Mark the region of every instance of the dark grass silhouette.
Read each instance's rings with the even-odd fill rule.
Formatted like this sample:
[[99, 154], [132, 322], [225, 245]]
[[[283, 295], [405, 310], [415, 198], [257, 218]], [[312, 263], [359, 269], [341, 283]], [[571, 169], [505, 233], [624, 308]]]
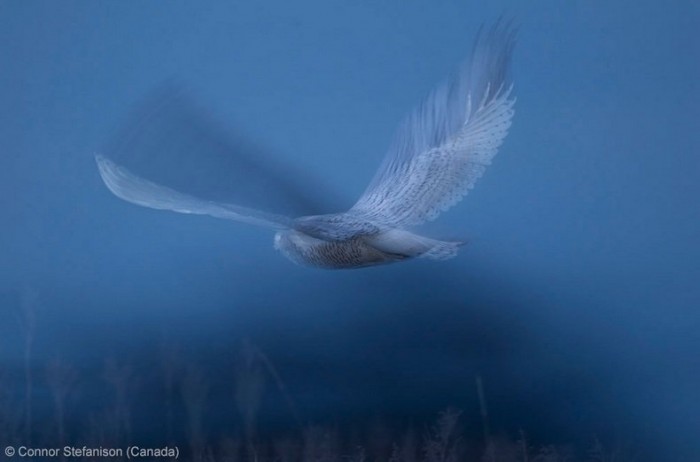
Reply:
[[[272, 360], [252, 341], [244, 340], [234, 366], [229, 370], [213, 370], [187, 359], [178, 345], [166, 342], [153, 355], [151, 374], [138, 374], [128, 358], [106, 358], [101, 373], [85, 371], [57, 356], [44, 365], [44, 374], [35, 374], [30, 354], [25, 357], [23, 373], [0, 368], [0, 440], [8, 445], [34, 447], [86, 446], [90, 448], [124, 448], [136, 444], [149, 448], [178, 447], [183, 461], [277, 461], [330, 462], [339, 461], [442, 462], [474, 461], [493, 462], [555, 462], [564, 461], [619, 462], [631, 460], [630, 453], [618, 447], [609, 448], [594, 437], [588, 449], [530, 442], [523, 431], [518, 431], [515, 436], [492, 434], [488, 426], [487, 391], [481, 378], [477, 376], [474, 394], [480, 401], [483, 433], [466, 432], [460, 423], [464, 416], [456, 408], [440, 412], [434, 423], [409, 427], [389, 427], [379, 424], [358, 430], [339, 423], [319, 425], [305, 420]], [[273, 399], [292, 423], [283, 428], [270, 431], [261, 426], [262, 402]], [[221, 408], [210, 392], [212, 384], [222, 380], [230, 384], [230, 398], [238, 412], [222, 417], [218, 412]], [[160, 420], [145, 423], [140, 411], [148, 401], [161, 405]], [[35, 315], [36, 296], [30, 304], [24, 298], [21, 307], [26, 320]], [[81, 460], [124, 460], [100, 456]], [[23, 390], [21, 399], [13, 399], [12, 390]], [[26, 329], [25, 335], [34, 335], [34, 330]], [[33, 399], [40, 395], [48, 399]]]

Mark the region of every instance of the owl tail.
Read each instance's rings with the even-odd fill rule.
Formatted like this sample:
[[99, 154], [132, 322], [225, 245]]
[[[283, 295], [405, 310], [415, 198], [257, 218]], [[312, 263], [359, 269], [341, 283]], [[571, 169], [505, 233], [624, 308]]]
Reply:
[[399, 255], [410, 258], [416, 257], [420, 257], [438, 260], [445, 260], [455, 257], [459, 248], [465, 243], [458, 241], [443, 241], [430, 238], [399, 229], [392, 229], [366, 239], [367, 243], [378, 250], [391, 254]]
[[459, 247], [463, 246], [466, 242], [456, 241], [443, 241], [430, 239], [434, 244], [429, 250], [418, 256], [435, 260], [445, 260], [453, 258], [457, 255]]

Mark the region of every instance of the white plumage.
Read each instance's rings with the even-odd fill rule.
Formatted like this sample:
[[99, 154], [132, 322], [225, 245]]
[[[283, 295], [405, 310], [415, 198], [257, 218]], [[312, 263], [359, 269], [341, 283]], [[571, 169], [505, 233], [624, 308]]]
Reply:
[[455, 76], [436, 88], [428, 97], [401, 125], [392, 146], [367, 189], [350, 210], [341, 213], [291, 218], [231, 204], [202, 200], [141, 178], [101, 155], [96, 156], [99, 172], [106, 186], [118, 197], [141, 206], [185, 213], [201, 214], [278, 229], [275, 239], [275, 248], [297, 263], [326, 268], [353, 268], [393, 262], [415, 257], [442, 259], [454, 257], [461, 243], [436, 240], [416, 234], [407, 228], [432, 220], [459, 201], [469, 191], [491, 162], [507, 133], [513, 118], [515, 100], [509, 75], [509, 65], [515, 37], [514, 29], [501, 21], [478, 35], [470, 59]]

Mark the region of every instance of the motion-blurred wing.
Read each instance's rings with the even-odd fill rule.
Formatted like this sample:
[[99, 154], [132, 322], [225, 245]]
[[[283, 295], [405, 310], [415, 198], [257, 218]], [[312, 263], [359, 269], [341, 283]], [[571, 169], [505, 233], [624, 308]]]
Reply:
[[198, 101], [185, 86], [174, 82], [165, 82], [152, 91], [134, 107], [120, 128], [99, 152], [112, 161], [143, 178], [189, 195], [217, 202], [232, 202], [247, 207], [292, 216], [326, 213], [338, 208], [330, 199], [332, 194], [325, 186], [323, 178], [312, 177], [310, 168], [301, 164], [291, 156], [270, 156], [268, 150], [236, 128], [231, 128], [221, 123], [218, 117]]
[[515, 30], [509, 25], [499, 21], [489, 30], [478, 35], [473, 51], [471, 61], [464, 65], [458, 75], [436, 89], [419, 108], [412, 113], [399, 129], [395, 142], [369, 186], [352, 210], [380, 223], [397, 227], [415, 225], [433, 219], [460, 200], [474, 185], [496, 153], [507, 133], [514, 113], [515, 98], [511, 97], [512, 86], [509, 76], [509, 65], [515, 38]]
[[164, 210], [169, 210], [181, 213], [205, 215], [242, 222], [254, 225], [277, 228], [287, 228], [292, 221], [288, 218], [280, 215], [270, 214], [256, 210], [235, 205], [202, 200], [141, 178], [133, 174], [125, 168], [119, 166], [102, 155], [95, 155], [96, 160], [100, 174], [107, 188], [118, 197], [126, 201], [149, 208]]

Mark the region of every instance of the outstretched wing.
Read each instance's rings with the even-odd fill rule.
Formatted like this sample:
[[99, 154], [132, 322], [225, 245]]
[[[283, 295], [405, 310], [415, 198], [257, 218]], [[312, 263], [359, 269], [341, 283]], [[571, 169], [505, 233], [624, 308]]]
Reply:
[[125, 168], [120, 166], [98, 153], [95, 157], [100, 174], [107, 188], [118, 197], [126, 201], [149, 208], [174, 211], [181, 213], [205, 215], [242, 222], [254, 225], [276, 228], [288, 228], [292, 222], [288, 217], [267, 213], [252, 209], [231, 204], [221, 203], [199, 199], [147, 180], [135, 175]]
[[457, 203], [474, 185], [496, 153], [507, 133], [514, 113], [515, 98], [511, 97], [512, 85], [509, 75], [509, 64], [515, 41], [515, 31], [510, 24], [499, 21], [488, 31], [479, 33], [469, 62], [465, 64], [457, 75], [434, 90], [418, 109], [411, 114], [399, 129], [396, 139], [379, 170], [365, 192], [351, 210], [382, 224], [397, 227], [416, 225], [435, 218], [443, 211]]
[[219, 202], [232, 202], [247, 207], [290, 216], [327, 213], [338, 209], [333, 193], [323, 179], [312, 176], [312, 169], [305, 168], [290, 156], [270, 156], [268, 150], [236, 128], [226, 127], [185, 85], [167, 80], [149, 92], [135, 105], [119, 128], [97, 152], [137, 175], [159, 184], [196, 197]]

